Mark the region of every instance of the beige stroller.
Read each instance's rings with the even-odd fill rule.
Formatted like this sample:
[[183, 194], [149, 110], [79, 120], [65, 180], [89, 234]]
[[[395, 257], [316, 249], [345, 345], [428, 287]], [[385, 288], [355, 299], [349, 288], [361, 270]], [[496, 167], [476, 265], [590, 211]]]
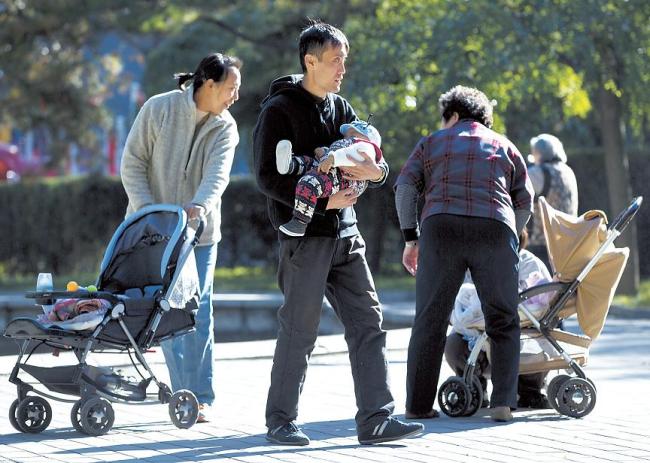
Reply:
[[[581, 367], [587, 364], [589, 347], [602, 330], [612, 300], [629, 255], [629, 248], [617, 248], [612, 244], [636, 214], [642, 202], [642, 197], [637, 197], [607, 228], [607, 219], [603, 211], [590, 211], [579, 217], [574, 217], [554, 209], [540, 196], [539, 203], [549, 255], [553, 269], [554, 281], [529, 288], [518, 295], [522, 332], [521, 338], [522, 348], [519, 373], [526, 374], [565, 369], [576, 375], [561, 374], [553, 378], [547, 386], [547, 397], [554, 409], [563, 415], [578, 418], [585, 416], [593, 410], [596, 402], [596, 388]], [[482, 332], [471, 351], [462, 377], [454, 376], [445, 381], [438, 390], [438, 402], [443, 412], [452, 417], [471, 416], [480, 408], [483, 401], [483, 389], [475, 372], [477, 359], [482, 349], [489, 351], [484, 326], [474, 326]], [[527, 307], [527, 301], [542, 295], [551, 302], [538, 320]], [[558, 329], [559, 321], [576, 314], [583, 336]]]

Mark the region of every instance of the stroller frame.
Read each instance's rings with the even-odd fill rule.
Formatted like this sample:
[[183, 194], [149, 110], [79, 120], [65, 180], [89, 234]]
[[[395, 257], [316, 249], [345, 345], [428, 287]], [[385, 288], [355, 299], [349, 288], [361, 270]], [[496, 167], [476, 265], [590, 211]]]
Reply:
[[[88, 334], [52, 327], [45, 330], [31, 319], [17, 319], [11, 323], [15, 325], [7, 337], [22, 338], [19, 355], [8, 380], [17, 386], [17, 398], [10, 407], [9, 416], [11, 424], [20, 432], [39, 433], [46, 429], [52, 418], [51, 407], [43, 397], [62, 402], [74, 403], [71, 413], [72, 426], [80, 432], [91, 435], [103, 435], [111, 429], [114, 419], [111, 402], [138, 404], [167, 403], [172, 422], [179, 428], [190, 428], [198, 418], [198, 401], [192, 392], [183, 389], [172, 394], [170, 387], [158, 380], [143, 354], [153, 345], [165, 340], [194, 331], [194, 318], [191, 314], [191, 326], [157, 338], [156, 332], [166, 314], [181, 310], [172, 308], [169, 302], [183, 267], [198, 241], [205, 225], [203, 220], [198, 220], [193, 234], [184, 211], [180, 207], [169, 205], [146, 206], [130, 216], [131, 221], [122, 223], [113, 236], [102, 263], [97, 285], [110, 262], [109, 250], [112, 250], [126, 226], [151, 212], [169, 212], [178, 214], [182, 226], [178, 233], [187, 228], [186, 240], [175, 245], [179, 246], [175, 269], [164, 293], [158, 289], [153, 297], [142, 299], [153, 303], [145, 325], [136, 340], [124, 320], [130, 300], [108, 291], [53, 291], [27, 292], [25, 297], [35, 299], [37, 304], [50, 304], [58, 298], [101, 299], [109, 301], [112, 306], [99, 324]], [[116, 374], [106, 374], [106, 370], [85, 363], [89, 354], [101, 350], [114, 350], [128, 353], [132, 364], [143, 380], [138, 383], [131, 382]], [[29, 359], [36, 349], [43, 344], [59, 350], [72, 351], [79, 364], [57, 367], [40, 367], [28, 364]], [[18, 377], [21, 370], [37, 378], [41, 376], [54, 381], [38, 380], [55, 393], [78, 395], [78, 400], [67, 399], [39, 390]], [[129, 342], [120, 343], [102, 335], [109, 323], [116, 324]], [[131, 355], [131, 348], [139, 362], [149, 376], [145, 378]], [[158, 394], [146, 394], [152, 380], [158, 387]], [[175, 252], [165, 248], [165, 257]], [[28, 353], [31, 342], [39, 341]], [[64, 382], [56, 383], [64, 377]]]
[[[585, 416], [593, 410], [596, 402], [596, 389], [594, 383], [588, 378], [578, 362], [568, 354], [551, 334], [560, 322], [558, 315], [576, 291], [581, 283], [597, 263], [606, 251], [621, 234], [637, 213], [643, 201], [643, 197], [636, 197], [626, 209], [621, 212], [607, 228], [607, 236], [593, 256], [585, 265], [577, 277], [570, 282], [554, 282], [542, 284], [526, 289], [519, 294], [519, 309], [533, 325], [534, 329], [548, 341], [563, 359], [569, 369], [573, 370], [576, 376], [558, 375], [547, 385], [547, 394], [550, 404], [561, 414], [577, 418]], [[442, 384], [438, 393], [438, 402], [443, 412], [451, 417], [471, 416], [481, 407], [483, 400], [483, 389], [475, 373], [477, 361], [483, 347], [488, 342], [488, 335], [484, 330], [469, 354], [462, 377], [451, 377]], [[546, 314], [539, 320], [522, 304], [532, 297], [551, 292], [557, 292]]]

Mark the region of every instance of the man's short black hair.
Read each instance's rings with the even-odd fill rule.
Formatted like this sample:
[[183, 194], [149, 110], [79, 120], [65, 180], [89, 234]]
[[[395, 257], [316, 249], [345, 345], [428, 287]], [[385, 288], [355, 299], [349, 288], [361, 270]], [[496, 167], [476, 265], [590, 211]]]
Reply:
[[304, 73], [307, 71], [304, 59], [306, 54], [311, 54], [317, 56], [320, 61], [321, 57], [327, 46], [338, 47], [344, 45], [347, 50], [349, 50], [349, 44], [347, 39], [343, 32], [331, 25], [318, 21], [313, 21], [300, 33], [299, 44], [299, 54], [301, 67]]
[[458, 85], [441, 95], [439, 99], [439, 106], [441, 114], [445, 121], [449, 120], [453, 115], [454, 111], [458, 113], [460, 119], [472, 119], [491, 129], [493, 122], [493, 111], [492, 104], [484, 93], [477, 89]]

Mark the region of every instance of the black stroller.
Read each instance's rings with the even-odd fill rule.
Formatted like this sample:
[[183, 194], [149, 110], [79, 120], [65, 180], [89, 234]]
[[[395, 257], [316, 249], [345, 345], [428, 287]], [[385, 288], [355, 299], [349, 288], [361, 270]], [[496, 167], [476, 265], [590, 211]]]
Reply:
[[[157, 379], [144, 358], [145, 351], [164, 340], [194, 331], [194, 315], [198, 305], [196, 269], [193, 252], [204, 226], [201, 220], [191, 226], [183, 209], [172, 205], [152, 205], [141, 209], [127, 217], [114, 234], [104, 256], [96, 286], [90, 290], [31, 292], [25, 295], [45, 307], [50, 307], [58, 300], [65, 298], [104, 300], [110, 303], [104, 315], [99, 314], [94, 326], [71, 330], [65, 323], [45, 323], [29, 318], [17, 318], [7, 325], [4, 336], [18, 340], [21, 352], [8, 380], [17, 386], [17, 398], [10, 407], [9, 420], [16, 430], [27, 433], [39, 433], [47, 428], [52, 418], [52, 408], [44, 397], [74, 404], [71, 411], [71, 423], [77, 431], [90, 435], [102, 435], [110, 430], [114, 422], [114, 413], [111, 402], [168, 404], [171, 420], [178, 428], [189, 428], [197, 421], [198, 402], [192, 391], [180, 390], [173, 394], [168, 386]], [[128, 353], [132, 365], [141, 377], [140, 381], [124, 377], [109, 368], [87, 364], [88, 353], [102, 351]], [[27, 364], [37, 348], [43, 345], [62, 351], [73, 351], [78, 364], [46, 367]], [[158, 393], [146, 394], [152, 380], [157, 385]], [[34, 377], [37, 382], [27, 382], [20, 378], [22, 372]], [[51, 393], [36, 389], [38, 385], [45, 386]], [[80, 398], [72, 400], [59, 395], [72, 395]], [[138, 367], [138, 363], [147, 371], [143, 374]]]

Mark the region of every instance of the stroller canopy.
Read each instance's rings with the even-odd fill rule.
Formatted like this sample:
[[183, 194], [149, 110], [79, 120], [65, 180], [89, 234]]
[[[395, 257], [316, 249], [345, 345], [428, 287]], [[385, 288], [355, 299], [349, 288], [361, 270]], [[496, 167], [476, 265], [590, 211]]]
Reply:
[[151, 286], [165, 287], [170, 283], [183, 241], [187, 220], [182, 208], [173, 205], [157, 204], [147, 206], [128, 216], [115, 232], [106, 250], [101, 266], [97, 285], [100, 289], [119, 292], [131, 288], [145, 288]]
[[[554, 209], [545, 201], [544, 197], [539, 197], [539, 203], [550, 261], [556, 278], [562, 282], [572, 282], [587, 265], [607, 238], [607, 218], [604, 212], [597, 210], [591, 210], [578, 217], [573, 216]], [[617, 248], [612, 245], [605, 252], [578, 287], [575, 308], [582, 331], [593, 340], [601, 333], [608, 311], [627, 261], [629, 254], [629, 248]]]

